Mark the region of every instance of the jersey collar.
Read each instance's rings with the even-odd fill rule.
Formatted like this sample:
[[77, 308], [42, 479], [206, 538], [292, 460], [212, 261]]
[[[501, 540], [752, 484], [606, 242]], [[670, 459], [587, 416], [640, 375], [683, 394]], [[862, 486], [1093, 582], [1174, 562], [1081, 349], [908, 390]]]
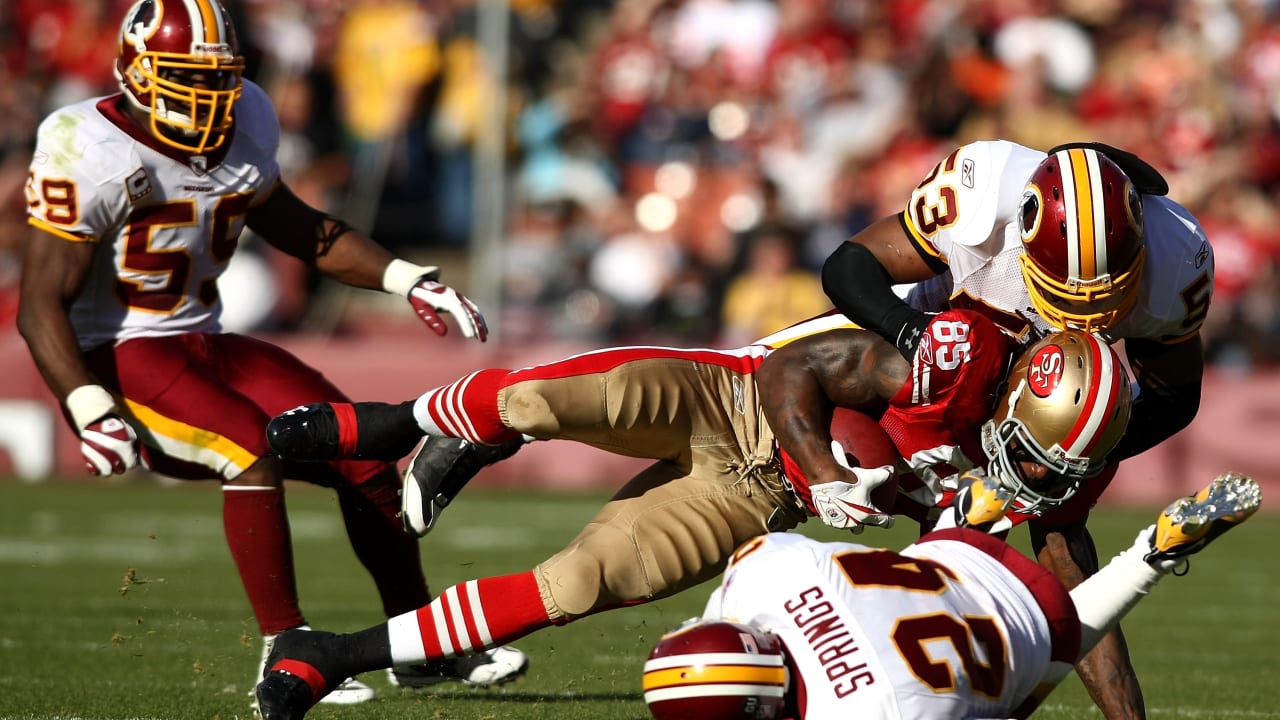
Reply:
[[191, 168], [201, 174], [219, 165], [224, 160], [234, 138], [235, 128], [230, 129], [231, 137], [216, 150], [201, 156], [194, 156], [159, 142], [126, 111], [124, 105], [126, 101], [122, 92], [104, 98], [97, 103], [97, 109], [108, 121], [135, 140], [149, 148]]

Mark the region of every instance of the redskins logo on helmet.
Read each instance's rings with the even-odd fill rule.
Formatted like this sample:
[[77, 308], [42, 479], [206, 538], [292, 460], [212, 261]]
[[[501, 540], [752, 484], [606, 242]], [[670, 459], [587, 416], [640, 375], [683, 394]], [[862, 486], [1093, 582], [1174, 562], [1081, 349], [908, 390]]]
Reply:
[[1024, 250], [1019, 259], [1023, 275], [1033, 306], [1046, 321], [1060, 329], [1072, 327], [1094, 332], [1105, 330], [1125, 315], [1137, 300], [1145, 254], [1141, 197], [1125, 173], [1113, 161], [1091, 148], [1068, 148], [1050, 154], [1033, 173], [1023, 194], [1017, 219]]
[[244, 64], [229, 16], [217, 0], [140, 0], [126, 14], [121, 27], [119, 48], [115, 71], [125, 95], [134, 106], [149, 113], [151, 134], [160, 142], [187, 153], [202, 154], [215, 150], [225, 142], [233, 120], [232, 110], [242, 91], [241, 77]]
[[645, 701], [656, 720], [763, 720], [782, 717], [789, 688], [789, 677], [782, 642], [776, 635], [742, 624], [716, 620], [694, 620], [661, 637], [644, 665], [643, 688]]
[[[1103, 470], [1107, 455], [1116, 447], [1128, 424], [1132, 403], [1129, 377], [1115, 350], [1097, 336], [1077, 329], [1052, 333], [1026, 349], [1009, 371], [1007, 389], [997, 404], [995, 416], [982, 427], [982, 445], [990, 462], [989, 473], [1014, 492], [1018, 511], [1040, 514], [1074, 496], [1081, 482]], [[1028, 479], [1023, 472], [1022, 462], [1038, 463], [1048, 468], [1052, 476], [1043, 480]]]

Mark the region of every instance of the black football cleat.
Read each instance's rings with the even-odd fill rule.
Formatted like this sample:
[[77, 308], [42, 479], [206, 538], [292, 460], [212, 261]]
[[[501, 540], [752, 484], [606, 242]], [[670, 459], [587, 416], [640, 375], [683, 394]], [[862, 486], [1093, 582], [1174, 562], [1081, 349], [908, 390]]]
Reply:
[[264, 677], [255, 689], [258, 710], [264, 720], [300, 720], [309, 709], [342, 683], [349, 674], [338, 669], [341, 664], [341, 653], [333, 649], [335, 633], [300, 628], [283, 632], [275, 637], [264, 667]]
[[257, 686], [255, 692], [258, 713], [263, 720], [300, 720], [314, 704], [314, 693], [310, 686], [298, 676], [283, 672], [269, 672]]
[[267, 424], [266, 435], [272, 450], [287, 461], [319, 462], [341, 459], [373, 460], [395, 462], [407, 455], [424, 435], [413, 416], [413, 401], [394, 405], [378, 402], [342, 403], [317, 403], [302, 405], [275, 417]]
[[406, 473], [402, 497], [402, 519], [407, 532], [420, 537], [432, 530], [440, 515], [470, 480], [483, 468], [512, 456], [522, 447], [525, 441], [518, 439], [494, 446], [471, 443], [457, 438], [441, 438], [428, 436], [412, 459]]

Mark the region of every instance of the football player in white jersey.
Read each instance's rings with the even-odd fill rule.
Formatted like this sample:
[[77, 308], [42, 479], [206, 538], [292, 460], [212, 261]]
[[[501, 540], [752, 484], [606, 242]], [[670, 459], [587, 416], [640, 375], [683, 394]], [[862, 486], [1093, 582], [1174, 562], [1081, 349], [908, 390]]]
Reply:
[[[953, 151], [916, 186], [903, 212], [880, 220], [833, 251], [823, 267], [823, 285], [838, 310], [860, 326], [877, 331], [910, 357], [929, 315], [946, 307], [964, 307], [986, 313], [1014, 337], [1028, 341], [1050, 328], [1074, 327], [1097, 332], [1112, 342], [1122, 340], [1138, 393], [1129, 429], [1111, 458], [1118, 461], [1149, 449], [1188, 425], [1197, 412], [1204, 363], [1199, 332], [1212, 296], [1213, 252], [1197, 220], [1188, 210], [1166, 196], [1168, 186], [1158, 172], [1133, 154], [1098, 143], [1072, 143], [1044, 153], [1003, 140], [970, 143]], [[1109, 719], [1145, 717], [1140, 689], [1117, 629], [1078, 669], [1087, 689]], [[1070, 586], [1097, 570], [1096, 553], [1081, 516], [1068, 525], [1031, 524], [1033, 545], [1041, 561]], [[894, 283], [917, 283], [905, 303], [890, 289]], [[1102, 487], [1115, 475], [1115, 462], [1105, 475], [1091, 482]]]
[[1093, 576], [1069, 591], [1048, 571], [997, 538], [962, 527], [931, 533], [899, 552], [850, 543], [823, 543], [798, 535], [766, 534], [737, 549], [703, 616], [661, 637], [644, 666], [643, 688], [646, 701], [656, 719], [747, 720], [767, 718], [803, 720], [953, 718], [1027, 718], [1068, 673], [1073, 663], [1163, 578], [1223, 532], [1247, 520], [1261, 505], [1261, 489], [1251, 478], [1227, 472], [1195, 495], [1174, 502], [1124, 550]]
[[[19, 328], [41, 373], [79, 436], [88, 471], [98, 475], [124, 473], [141, 460], [168, 476], [221, 481], [226, 538], [264, 640], [306, 623], [298, 601], [282, 483], [286, 476], [336, 488], [352, 547], [375, 581], [385, 612], [392, 616], [430, 601], [415, 540], [399, 526], [398, 477], [391, 463], [353, 461], [297, 466], [273, 455], [263, 432], [271, 416], [303, 402], [345, 397], [319, 373], [276, 346], [221, 331], [217, 278], [225, 270], [245, 226], [287, 253], [346, 284], [401, 295], [438, 335], [448, 331], [440, 315], [451, 314], [465, 338], [486, 339], [484, 318], [466, 298], [436, 280], [438, 270], [401, 260], [342, 221], [304, 204], [280, 179], [276, 158], [280, 132], [275, 112], [263, 90], [241, 77], [244, 64], [227, 11], [215, 0], [142, 0], [129, 8], [121, 25], [116, 71], [122, 92], [60, 108], [41, 123], [26, 189], [31, 230], [21, 285]], [[474, 662], [399, 672], [392, 678], [405, 683], [453, 678], [483, 683], [508, 679], [522, 672], [526, 660], [518, 651], [506, 650]], [[355, 681], [343, 684], [331, 702], [360, 702], [374, 697], [371, 688]]]

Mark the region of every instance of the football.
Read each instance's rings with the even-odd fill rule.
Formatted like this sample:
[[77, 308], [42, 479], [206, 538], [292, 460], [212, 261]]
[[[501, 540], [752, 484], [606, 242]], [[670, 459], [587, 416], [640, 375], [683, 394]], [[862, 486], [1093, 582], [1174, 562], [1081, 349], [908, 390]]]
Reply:
[[[847, 408], [837, 407], [833, 415], [830, 427], [831, 438], [840, 443], [844, 450], [849, 466], [874, 468], [886, 465], [896, 465], [899, 458], [898, 452], [887, 432], [881, 427], [876, 419], [860, 411]], [[872, 492], [872, 499], [878, 508], [888, 513], [893, 513], [898, 489], [896, 476]]]

